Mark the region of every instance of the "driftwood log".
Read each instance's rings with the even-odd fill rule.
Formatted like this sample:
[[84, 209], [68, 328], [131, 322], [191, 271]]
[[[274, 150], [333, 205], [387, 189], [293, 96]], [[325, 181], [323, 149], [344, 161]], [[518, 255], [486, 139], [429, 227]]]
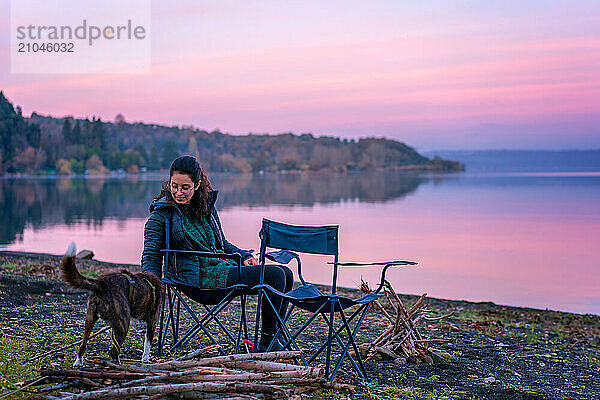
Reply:
[[[438, 317], [431, 317], [424, 315], [430, 311], [425, 308], [425, 293], [408, 310], [389, 282], [385, 281], [383, 291], [389, 305], [388, 310], [376, 299], [373, 303], [374, 309], [387, 319], [389, 323], [387, 329], [372, 342], [359, 347], [360, 351], [366, 353], [368, 359], [375, 357], [397, 360], [401, 363], [406, 361], [432, 363], [436, 359], [447, 358], [447, 353], [438, 352], [426, 345], [430, 342], [440, 341], [436, 339], [424, 339], [417, 329], [417, 323], [421, 320], [438, 321], [450, 315], [452, 313]], [[367, 294], [372, 291], [367, 283], [362, 280], [360, 291]]]
[[83, 400], [126, 398], [139, 399], [156, 399], [172, 396], [208, 399], [298, 399], [301, 394], [313, 392], [320, 389], [346, 390], [354, 387], [337, 381], [327, 382], [324, 378], [324, 369], [319, 367], [307, 367], [286, 363], [282, 361], [298, 358], [299, 352], [288, 351], [265, 353], [242, 354], [204, 358], [196, 358], [204, 351], [196, 351], [176, 360], [162, 363], [146, 364], [142, 366], [120, 365], [105, 361], [93, 360], [95, 367], [78, 370], [42, 370], [37, 381], [31, 383], [38, 386], [38, 398]]

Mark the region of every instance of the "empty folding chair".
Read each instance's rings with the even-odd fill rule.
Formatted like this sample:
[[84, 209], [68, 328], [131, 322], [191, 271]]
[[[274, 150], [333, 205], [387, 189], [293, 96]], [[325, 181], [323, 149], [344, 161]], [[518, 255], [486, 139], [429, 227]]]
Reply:
[[[264, 266], [267, 259], [280, 264], [288, 264], [292, 260], [296, 260], [298, 274], [301, 284], [298, 288], [286, 293], [281, 292], [264, 283], [252, 288], [259, 292], [255, 334], [255, 341], [258, 336], [258, 326], [261, 301], [265, 301], [273, 307], [272, 296], [281, 296], [292, 304], [284, 318], [278, 316], [279, 328], [276, 334], [283, 335], [284, 347], [300, 350], [296, 340], [301, 333], [320, 316], [327, 326], [327, 339], [319, 349], [309, 357], [304, 351], [300, 357], [306, 365], [314, 361], [325, 350], [326, 377], [332, 381], [347, 356], [352, 366], [362, 378], [366, 380], [366, 372], [355, 339], [357, 333], [372, 302], [381, 296], [380, 292], [383, 286], [387, 269], [392, 266], [409, 265], [417, 265], [414, 261], [396, 261], [369, 263], [339, 263], [338, 241], [339, 226], [296, 226], [263, 219], [261, 233], [260, 263]], [[355, 299], [337, 294], [338, 267], [349, 266], [375, 266], [382, 266], [381, 281], [376, 291]], [[331, 293], [322, 293], [314, 284], [306, 283], [302, 275], [300, 256], [295, 252], [324, 255], [334, 259], [325, 265], [332, 269], [332, 278]], [[289, 328], [290, 317], [295, 307], [308, 311], [313, 314], [295, 331]], [[332, 359], [332, 347], [334, 343], [340, 346], [340, 355], [330, 375], [330, 370]], [[358, 306], [356, 310], [349, 315], [344, 311], [353, 306]], [[334, 321], [336, 313], [339, 317], [341, 323], [336, 328]], [[280, 249], [273, 252], [267, 252], [267, 249]], [[351, 346], [355, 355], [348, 353]], [[272, 343], [278, 339], [276, 335]]]

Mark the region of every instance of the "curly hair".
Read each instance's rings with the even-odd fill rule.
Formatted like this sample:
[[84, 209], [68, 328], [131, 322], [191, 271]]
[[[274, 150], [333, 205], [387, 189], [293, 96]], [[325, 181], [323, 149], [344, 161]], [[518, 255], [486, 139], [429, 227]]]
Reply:
[[174, 173], [178, 173], [188, 175], [195, 185], [200, 181], [200, 187], [194, 193], [190, 202], [190, 206], [189, 211], [192, 218], [199, 220], [208, 216], [210, 209], [210, 192], [213, 190], [206, 171], [201, 167], [196, 158], [192, 156], [185, 155], [179, 157], [172, 162], [170, 168], [169, 180], [163, 182], [161, 192], [155, 199], [159, 199], [164, 197], [169, 201], [175, 202], [172, 195], [170, 187], [170, 179]]

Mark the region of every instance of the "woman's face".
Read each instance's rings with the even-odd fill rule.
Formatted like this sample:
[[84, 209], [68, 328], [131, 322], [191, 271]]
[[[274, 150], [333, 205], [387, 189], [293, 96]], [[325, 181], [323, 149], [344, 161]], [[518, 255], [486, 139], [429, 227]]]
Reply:
[[170, 180], [170, 187], [171, 193], [173, 198], [177, 204], [188, 204], [190, 203], [195, 191], [199, 189], [200, 185], [199, 181], [196, 186], [189, 175], [176, 172], [174, 172]]

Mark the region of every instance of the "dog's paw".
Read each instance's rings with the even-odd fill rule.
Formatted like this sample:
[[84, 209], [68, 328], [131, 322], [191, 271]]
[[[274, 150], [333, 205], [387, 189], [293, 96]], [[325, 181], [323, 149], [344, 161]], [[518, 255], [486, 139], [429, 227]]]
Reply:
[[77, 250], [76, 246], [74, 242], [71, 242], [65, 254], [66, 257], [75, 257], [77, 252]]
[[83, 366], [83, 358], [80, 358], [78, 355], [77, 357], [74, 363], [73, 362], [73, 367], [79, 367]]

